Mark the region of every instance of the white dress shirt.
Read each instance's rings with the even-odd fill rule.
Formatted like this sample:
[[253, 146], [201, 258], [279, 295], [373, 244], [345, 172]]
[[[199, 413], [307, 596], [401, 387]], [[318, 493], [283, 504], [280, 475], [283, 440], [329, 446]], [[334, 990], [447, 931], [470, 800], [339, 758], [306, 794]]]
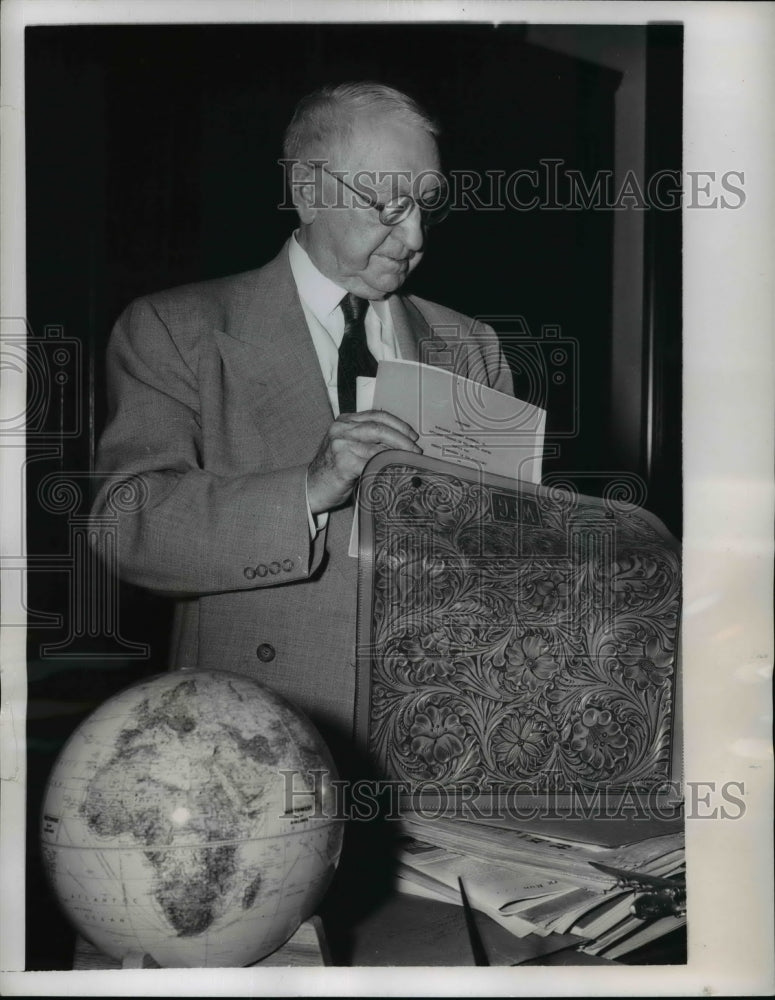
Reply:
[[[335, 416], [339, 414], [337, 383], [338, 352], [344, 333], [344, 317], [340, 304], [347, 291], [321, 273], [298, 242], [294, 233], [289, 244], [289, 260], [292, 273]], [[371, 300], [365, 316], [366, 339], [370, 351], [376, 360], [392, 360], [400, 357], [389, 306], [386, 300]]]
[[[337, 376], [339, 347], [344, 333], [344, 317], [340, 304], [347, 291], [321, 273], [298, 242], [295, 232], [289, 242], [289, 263], [335, 417], [339, 415]], [[366, 339], [370, 351], [377, 361], [398, 359], [400, 355], [388, 302], [384, 300], [371, 300], [365, 316]], [[314, 536], [327, 523], [327, 514], [313, 516], [308, 507], [310, 528]]]

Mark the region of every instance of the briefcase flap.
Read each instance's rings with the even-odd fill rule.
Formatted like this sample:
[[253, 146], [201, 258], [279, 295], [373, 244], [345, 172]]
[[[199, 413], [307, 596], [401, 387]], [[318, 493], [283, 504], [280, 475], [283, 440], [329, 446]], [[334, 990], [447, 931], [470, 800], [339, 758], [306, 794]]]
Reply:
[[681, 742], [677, 657], [680, 604], [680, 550], [675, 540], [652, 514], [634, 505], [505, 479], [425, 457], [387, 451], [370, 463], [362, 479], [359, 500], [360, 540], [356, 737], [380, 776], [407, 795], [445, 800], [555, 796], [676, 796]]

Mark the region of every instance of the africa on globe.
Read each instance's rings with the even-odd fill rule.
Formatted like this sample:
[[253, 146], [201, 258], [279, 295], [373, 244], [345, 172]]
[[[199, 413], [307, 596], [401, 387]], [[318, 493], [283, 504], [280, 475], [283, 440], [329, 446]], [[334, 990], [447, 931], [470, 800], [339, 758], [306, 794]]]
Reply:
[[332, 879], [341, 851], [343, 823], [336, 815], [332, 782], [336, 777], [329, 751], [308, 719], [285, 700], [248, 677], [230, 673], [184, 670], [153, 677], [113, 696], [88, 717], [69, 738], [52, 769], [43, 802], [41, 839], [44, 863], [58, 899], [79, 932], [100, 951], [130, 964], [147, 955], [162, 967], [234, 967], [252, 964], [280, 947], [314, 911]]

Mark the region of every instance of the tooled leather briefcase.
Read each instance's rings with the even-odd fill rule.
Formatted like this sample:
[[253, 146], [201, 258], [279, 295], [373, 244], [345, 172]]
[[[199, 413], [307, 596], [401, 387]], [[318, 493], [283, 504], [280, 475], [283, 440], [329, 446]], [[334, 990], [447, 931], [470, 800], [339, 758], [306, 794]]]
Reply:
[[476, 802], [582, 796], [674, 799], [680, 772], [681, 737], [678, 656], [681, 583], [679, 545], [657, 518], [642, 508], [613, 498], [586, 497], [570, 490], [537, 486], [402, 452], [384, 452], [372, 461], [362, 477], [359, 498], [359, 611], [355, 735], [379, 775], [413, 801]]

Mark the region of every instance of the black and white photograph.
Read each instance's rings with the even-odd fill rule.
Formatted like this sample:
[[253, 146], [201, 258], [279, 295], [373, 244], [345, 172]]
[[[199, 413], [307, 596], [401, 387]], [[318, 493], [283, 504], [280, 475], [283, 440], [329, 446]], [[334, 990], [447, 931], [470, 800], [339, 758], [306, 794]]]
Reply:
[[[572, 995], [588, 988], [603, 995], [758, 992], [772, 983], [771, 722], [766, 714], [772, 657], [772, 350], [765, 291], [773, 250], [766, 228], [773, 135], [759, 106], [773, 5], [695, 4], [431, 4], [251, 5], [103, 3], [81, 12], [69, 3], [8, 3], [3, 24], [2, 306], [3, 636], [2, 962], [7, 995], [71, 991], [110, 996], [120, 974], [137, 994], [204, 995], [227, 981], [234, 995], [315, 993], [416, 995], [453, 992]], [[752, 96], [734, 74], [746, 65], [760, 90]], [[703, 57], [728, 52], [714, 78]]]

